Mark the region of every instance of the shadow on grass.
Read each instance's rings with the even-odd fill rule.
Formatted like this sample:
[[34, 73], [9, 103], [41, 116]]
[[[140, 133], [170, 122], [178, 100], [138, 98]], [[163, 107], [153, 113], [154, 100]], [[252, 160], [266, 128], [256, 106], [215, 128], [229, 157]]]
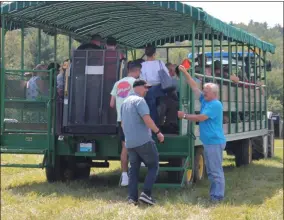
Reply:
[[274, 160], [282, 164], [283, 164], [283, 158], [277, 157], [279, 156], [274, 156], [273, 159]]
[[[265, 159], [263, 164], [254, 164], [244, 167], [237, 168], [231, 165], [224, 167], [226, 182], [225, 203], [233, 205], [239, 205], [243, 204], [258, 205], [275, 195], [279, 190], [283, 188], [283, 167], [274, 167], [265, 165]], [[46, 182], [28, 182], [22, 185], [5, 188], [15, 194], [24, 196], [32, 192], [40, 194], [42, 196], [47, 196], [56, 195], [57, 197], [68, 196], [85, 200], [92, 200], [96, 199], [105, 200], [109, 202], [126, 202], [127, 194], [127, 188], [121, 188], [117, 186], [120, 178], [120, 170], [118, 170], [91, 175], [88, 180], [76, 181], [65, 183], [60, 182], [51, 184]], [[197, 204], [205, 207], [209, 207], [208, 198], [209, 184], [206, 179], [200, 183], [194, 184], [190, 187], [174, 189], [166, 189], [154, 188], [153, 192], [153, 196], [158, 200], [160, 205], [173, 204]], [[168, 179], [166, 173], [162, 173], [157, 182], [162, 182]], [[144, 178], [145, 170], [140, 177], [141, 183]], [[279, 161], [276, 157], [275, 161]]]

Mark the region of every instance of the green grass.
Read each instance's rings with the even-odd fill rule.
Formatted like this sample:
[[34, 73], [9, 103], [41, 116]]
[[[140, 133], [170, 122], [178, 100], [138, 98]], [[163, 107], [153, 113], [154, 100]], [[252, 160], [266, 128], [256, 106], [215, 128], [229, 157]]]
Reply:
[[[67, 219], [98, 219], [102, 220], [117, 219], [193, 219], [226, 219], [239, 219], [272, 220], [283, 219], [283, 141], [275, 140], [275, 158], [256, 161], [247, 167], [235, 168], [233, 158], [226, 156], [224, 163], [226, 182], [226, 198], [223, 203], [213, 206], [208, 203], [208, 193], [209, 185], [207, 180], [189, 189], [155, 189], [153, 193], [158, 202], [154, 208], [141, 205], [137, 207], [126, 205], [127, 189], [117, 187], [119, 176], [119, 162], [111, 163], [111, 169], [93, 169], [91, 178], [87, 181], [78, 181], [67, 184], [61, 183], [48, 184], [45, 179], [45, 174], [43, 170], [39, 169], [1, 168], [1, 220], [34, 219]], [[2, 162], [29, 163], [41, 162], [41, 158], [36, 156], [10, 155], [1, 155]]]

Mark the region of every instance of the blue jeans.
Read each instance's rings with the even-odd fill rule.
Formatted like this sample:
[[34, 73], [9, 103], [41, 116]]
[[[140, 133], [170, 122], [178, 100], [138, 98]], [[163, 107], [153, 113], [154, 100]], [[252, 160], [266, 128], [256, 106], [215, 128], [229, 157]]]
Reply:
[[213, 200], [221, 200], [224, 198], [225, 186], [225, 181], [223, 169], [222, 165], [223, 159], [223, 151], [225, 148], [226, 144], [221, 144], [219, 145], [204, 145], [204, 153], [205, 157], [206, 169], [209, 181], [210, 181], [210, 198]]
[[160, 97], [165, 96], [165, 93], [162, 91], [161, 86], [162, 85], [158, 85], [151, 87], [147, 93], [145, 97], [145, 100], [148, 105], [150, 111], [150, 115], [152, 119], [155, 123], [157, 126], [159, 122], [159, 118], [157, 108], [157, 99]]
[[133, 148], [129, 148], [127, 149], [130, 163], [129, 175], [128, 194], [129, 194], [128, 199], [133, 199], [131, 200], [137, 201], [138, 199], [138, 189], [139, 173], [141, 162], [145, 162], [144, 163], [148, 169], [148, 170], [144, 183], [143, 192], [149, 196], [151, 196], [152, 189], [153, 185], [155, 182], [157, 177], [159, 166], [159, 156], [156, 145], [154, 142], [147, 142], [147, 143], [141, 146]]

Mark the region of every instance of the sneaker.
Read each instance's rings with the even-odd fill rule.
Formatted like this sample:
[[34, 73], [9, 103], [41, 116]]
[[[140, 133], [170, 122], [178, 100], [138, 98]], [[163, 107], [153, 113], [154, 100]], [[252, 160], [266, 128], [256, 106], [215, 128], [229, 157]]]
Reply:
[[58, 137], [59, 142], [60, 140], [61, 142], [64, 138], [64, 136], [60, 135]]
[[127, 174], [125, 175], [126, 174], [122, 174], [121, 179], [121, 184], [119, 185], [124, 186], [128, 186], [129, 179]]
[[144, 163], [142, 161], [141, 163], [141, 167], [146, 167]]
[[150, 197], [143, 192], [142, 192], [139, 198], [139, 202], [140, 201], [146, 204], [150, 205], [154, 205], [156, 203], [154, 199], [151, 197]]
[[129, 199], [128, 202], [129, 205], [135, 205], [135, 207], [138, 203], [139, 202], [132, 200], [134, 199]]

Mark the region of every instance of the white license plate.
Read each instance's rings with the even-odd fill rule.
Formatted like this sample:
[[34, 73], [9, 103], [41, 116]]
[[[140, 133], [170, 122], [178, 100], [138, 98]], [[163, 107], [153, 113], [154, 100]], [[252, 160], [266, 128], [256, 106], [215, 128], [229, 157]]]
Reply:
[[80, 152], [92, 152], [92, 145], [94, 144], [90, 143], [80, 143]]

